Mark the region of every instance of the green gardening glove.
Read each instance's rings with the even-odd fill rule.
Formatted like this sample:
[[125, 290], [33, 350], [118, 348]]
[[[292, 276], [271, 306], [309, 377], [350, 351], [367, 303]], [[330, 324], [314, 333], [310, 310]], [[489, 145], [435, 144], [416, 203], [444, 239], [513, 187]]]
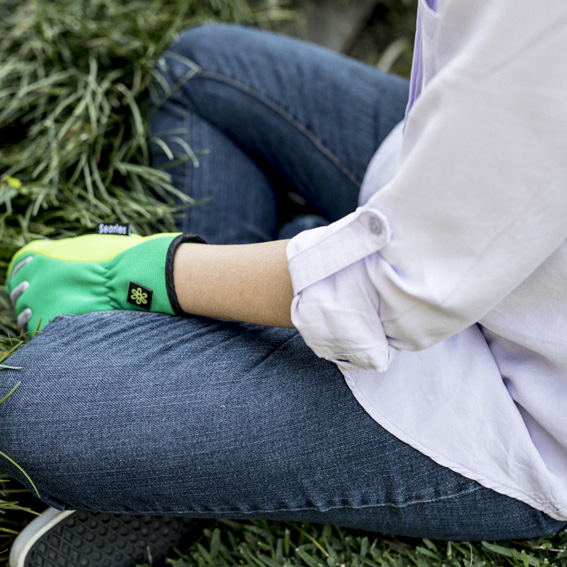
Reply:
[[51, 319], [60, 314], [77, 314], [113, 310], [137, 310], [182, 315], [173, 284], [173, 258], [177, 246], [184, 242], [205, 242], [199, 236], [167, 232], [146, 237], [103, 234], [88, 235], [60, 240], [38, 240], [30, 242], [13, 257], [8, 268], [6, 288], [15, 308], [19, 327], [25, 331], [31, 332], [42, 329]]

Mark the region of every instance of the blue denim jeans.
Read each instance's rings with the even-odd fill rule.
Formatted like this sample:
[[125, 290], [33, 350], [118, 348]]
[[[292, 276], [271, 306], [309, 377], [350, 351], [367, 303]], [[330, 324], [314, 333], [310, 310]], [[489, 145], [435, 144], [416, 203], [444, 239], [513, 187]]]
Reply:
[[[1, 450], [13, 457], [33, 478], [45, 502], [61, 508], [81, 508], [115, 512], [184, 515], [199, 518], [270, 519], [327, 523], [402, 535], [471, 540], [533, 537], [556, 531], [564, 525], [520, 502], [490, 490], [439, 465], [386, 432], [357, 404], [336, 366], [313, 355], [296, 331], [194, 317], [186, 319], [159, 314], [115, 311], [74, 316], [60, 315], [8, 361], [21, 369], [0, 371], [0, 380], [5, 392], [19, 380], [22, 386], [0, 406]], [[250, 242], [288, 236], [304, 228], [334, 220], [354, 209], [363, 172], [376, 147], [404, 114], [408, 83], [324, 50], [264, 32], [219, 25], [192, 29], [181, 36], [159, 63], [166, 100], [156, 91], [151, 120], [155, 165], [169, 168], [177, 187], [203, 203], [180, 218], [180, 228], [204, 235], [211, 242]], [[189, 160], [171, 160], [164, 148], [164, 141], [175, 154], [188, 144], [196, 156]], [[26, 480], [9, 462], [1, 467], [26, 484]]]

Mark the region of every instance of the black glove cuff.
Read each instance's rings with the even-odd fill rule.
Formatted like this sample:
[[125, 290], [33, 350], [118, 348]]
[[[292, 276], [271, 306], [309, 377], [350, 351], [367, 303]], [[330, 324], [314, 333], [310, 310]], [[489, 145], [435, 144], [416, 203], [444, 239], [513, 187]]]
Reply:
[[174, 258], [177, 248], [180, 244], [188, 242], [206, 244], [208, 243], [198, 235], [188, 234], [181, 234], [174, 239], [169, 246], [166, 258], [165, 270], [166, 286], [169, 301], [175, 314], [179, 316], [187, 316], [187, 314], [181, 309], [175, 289], [173, 273]]

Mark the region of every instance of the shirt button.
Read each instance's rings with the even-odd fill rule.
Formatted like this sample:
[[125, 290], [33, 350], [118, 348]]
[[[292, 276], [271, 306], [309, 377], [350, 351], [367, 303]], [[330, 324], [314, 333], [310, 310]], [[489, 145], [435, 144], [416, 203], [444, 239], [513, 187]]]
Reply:
[[371, 232], [376, 235], [380, 235], [382, 233], [383, 229], [382, 223], [381, 223], [379, 219], [378, 219], [374, 217], [370, 220], [369, 226]]

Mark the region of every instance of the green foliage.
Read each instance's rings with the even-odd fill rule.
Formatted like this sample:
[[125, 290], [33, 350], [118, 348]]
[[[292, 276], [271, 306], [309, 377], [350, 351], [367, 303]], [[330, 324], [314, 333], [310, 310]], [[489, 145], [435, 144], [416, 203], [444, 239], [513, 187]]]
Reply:
[[167, 564], [177, 567], [226, 567], [234, 565], [245, 567], [463, 567], [486, 567], [490, 566], [507, 567], [542, 567], [546, 565], [567, 565], [567, 534], [563, 533], [550, 538], [542, 538], [528, 542], [492, 543], [470, 543], [390, 538], [370, 533], [327, 526], [270, 522], [248, 522], [220, 521], [215, 528], [206, 530], [202, 539], [186, 554], [176, 559], [169, 559]]
[[410, 78], [411, 66], [413, 54], [413, 44], [415, 33], [415, 24], [417, 12], [417, 0], [382, 0], [376, 4], [373, 11], [346, 50], [347, 54], [375, 66], [384, 71], [393, 73]]

